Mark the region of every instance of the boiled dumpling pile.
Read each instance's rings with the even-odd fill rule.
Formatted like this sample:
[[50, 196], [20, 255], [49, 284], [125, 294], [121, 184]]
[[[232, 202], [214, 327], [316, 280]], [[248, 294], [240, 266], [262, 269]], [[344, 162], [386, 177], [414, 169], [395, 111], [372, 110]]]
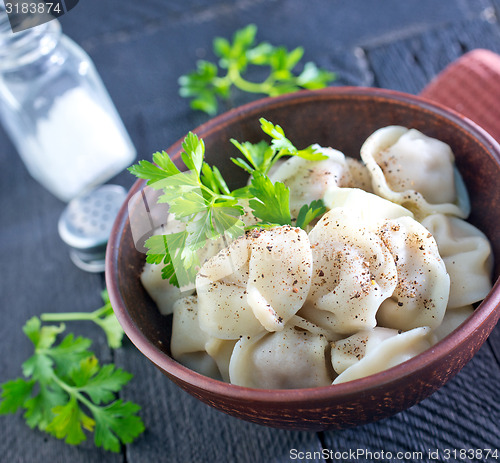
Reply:
[[420, 219], [433, 213], [440, 213], [465, 218], [470, 214], [470, 205], [466, 189], [460, 174], [454, 163], [454, 156], [449, 145], [441, 141], [427, 136], [417, 130], [398, 126], [389, 126], [376, 131], [367, 139], [361, 148], [361, 157], [370, 173], [373, 189], [377, 195], [408, 208]]
[[309, 161], [300, 157], [292, 157], [279, 165], [269, 176], [273, 183], [277, 181], [282, 182], [290, 188], [290, 210], [293, 218], [297, 218], [300, 208], [305, 204], [309, 204], [314, 200], [323, 199], [327, 192], [338, 187], [356, 187], [364, 189], [370, 189], [370, 179], [367, 171], [360, 161], [350, 158], [346, 158], [343, 153], [332, 148], [325, 148], [316, 144], [312, 146], [328, 158], [321, 161]]
[[328, 211], [306, 231], [289, 225], [250, 230], [225, 247], [219, 244], [204, 253], [194, 290], [184, 294], [160, 278], [156, 268], [146, 265], [142, 278], [143, 284], [164, 314], [173, 313], [171, 351], [174, 358], [197, 372], [245, 387], [275, 389], [319, 387], [350, 381], [385, 370], [418, 355], [448, 335], [472, 314], [474, 305], [483, 299], [491, 289], [492, 253], [486, 235], [464, 220], [470, 212], [468, 196], [449, 146], [414, 129], [392, 126], [378, 130], [368, 138], [361, 148], [361, 163], [332, 148], [317, 147], [328, 157], [322, 161], [309, 161], [295, 156], [282, 162], [270, 174], [271, 180], [285, 183], [290, 189], [290, 213], [295, 219], [302, 205], [321, 198]]
[[198, 316], [201, 329], [210, 335], [222, 339], [238, 339], [244, 336], [252, 336], [265, 331], [281, 331], [289, 320], [302, 306], [310, 290], [312, 267], [312, 253], [306, 231], [288, 226], [283, 226], [270, 229], [252, 230], [236, 240], [204, 264], [198, 273], [196, 280], [196, 289], [198, 296]]

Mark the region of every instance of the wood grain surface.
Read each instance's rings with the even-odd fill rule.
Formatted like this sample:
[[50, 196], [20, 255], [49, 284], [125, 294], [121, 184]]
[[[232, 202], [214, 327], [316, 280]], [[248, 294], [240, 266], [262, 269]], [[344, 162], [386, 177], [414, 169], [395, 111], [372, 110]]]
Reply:
[[[139, 158], [151, 159], [151, 153], [170, 145], [192, 128], [207, 120], [202, 113], [194, 113], [178, 95], [177, 78], [192, 69], [197, 58], [214, 59], [210, 46], [214, 35], [228, 36], [251, 21], [259, 27], [258, 38], [291, 48], [302, 44], [306, 50], [305, 57], [337, 73], [339, 85], [372, 85], [418, 94], [444, 67], [471, 49], [484, 48], [500, 53], [500, 0], [393, 0], [348, 2], [320, 0], [192, 0], [178, 1], [84, 0], [61, 20], [64, 32], [79, 42], [93, 59], [137, 147]], [[124, 447], [119, 455], [96, 449], [90, 441], [74, 448], [45, 434], [29, 429], [20, 415], [1, 417], [0, 461], [8, 463], [57, 462], [254, 462], [335, 461], [321, 449], [336, 451], [391, 451], [394, 461], [433, 461], [429, 449], [500, 448], [500, 326], [494, 332], [473, 360], [441, 390], [409, 410], [379, 422], [343, 431], [318, 433], [290, 432], [262, 427], [231, 418], [200, 403], [169, 382], [128, 342], [115, 352], [110, 352], [100, 331], [82, 322], [68, 326], [73, 332], [94, 338], [94, 348], [101, 361], [112, 361], [135, 374], [122, 396], [140, 403], [147, 430], [135, 443]], [[2, 320], [0, 327], [0, 383], [21, 375], [20, 364], [30, 355], [31, 345], [20, 330], [29, 317], [45, 312], [93, 310], [101, 305], [99, 294], [104, 285], [102, 275], [87, 274], [73, 266], [57, 233], [57, 220], [65, 205], [50, 195], [30, 177], [5, 134], [0, 127], [0, 258], [3, 270], [0, 285]], [[113, 180], [129, 188], [134, 179], [124, 173]], [[236, 94], [231, 104], [238, 105], [250, 100], [247, 95]], [[347, 458], [342, 461], [374, 461], [373, 457]], [[415, 452], [397, 460], [396, 452]]]

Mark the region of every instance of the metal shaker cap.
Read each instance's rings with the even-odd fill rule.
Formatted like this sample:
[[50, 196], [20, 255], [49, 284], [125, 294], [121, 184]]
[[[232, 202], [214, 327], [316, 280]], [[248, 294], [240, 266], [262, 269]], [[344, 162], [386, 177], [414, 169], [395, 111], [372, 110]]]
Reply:
[[67, 206], [59, 219], [58, 228], [61, 239], [70, 247], [70, 256], [75, 265], [88, 272], [104, 272], [106, 247], [113, 224], [118, 212], [126, 197], [127, 191], [122, 186], [109, 184], [102, 186], [72, 200]]

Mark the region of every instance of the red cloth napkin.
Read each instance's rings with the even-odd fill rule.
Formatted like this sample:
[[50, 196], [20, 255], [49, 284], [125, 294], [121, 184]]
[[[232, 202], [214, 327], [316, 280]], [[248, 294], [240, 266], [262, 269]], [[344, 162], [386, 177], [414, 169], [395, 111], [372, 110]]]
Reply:
[[488, 132], [500, 143], [500, 55], [488, 50], [476, 49], [464, 55], [447, 67], [426, 86], [420, 95], [451, 108], [469, 118]]

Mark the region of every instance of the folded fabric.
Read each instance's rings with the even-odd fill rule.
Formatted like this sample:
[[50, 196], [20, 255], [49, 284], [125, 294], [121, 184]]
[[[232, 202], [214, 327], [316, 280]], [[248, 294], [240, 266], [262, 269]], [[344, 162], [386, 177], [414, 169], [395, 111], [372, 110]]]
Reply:
[[464, 115], [476, 123], [492, 135], [500, 143], [500, 55], [486, 49], [476, 49], [467, 53], [449, 65], [424, 88], [420, 95], [428, 99], [444, 105]]

